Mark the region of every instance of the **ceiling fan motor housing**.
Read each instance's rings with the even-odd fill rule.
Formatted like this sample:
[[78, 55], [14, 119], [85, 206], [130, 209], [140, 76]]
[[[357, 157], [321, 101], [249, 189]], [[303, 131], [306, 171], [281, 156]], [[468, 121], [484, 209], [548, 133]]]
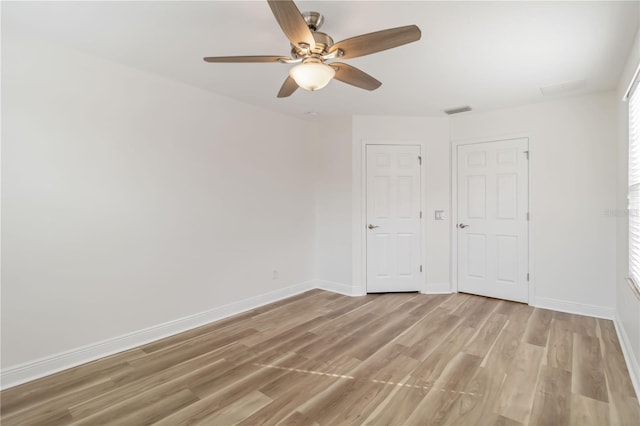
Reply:
[[324, 22], [324, 16], [318, 12], [303, 12], [302, 15], [305, 21], [312, 32], [315, 43], [315, 48], [310, 51], [306, 46], [297, 46], [292, 44], [292, 57], [295, 59], [311, 56], [322, 56], [327, 54], [330, 48], [334, 43], [333, 39], [325, 33], [316, 31], [321, 27]]
[[301, 58], [314, 55], [321, 56], [326, 55], [331, 47], [334, 43], [333, 39], [328, 35], [324, 33], [320, 32], [312, 32], [315, 42], [315, 48], [311, 50], [305, 47], [296, 46], [292, 44], [292, 56], [294, 59]]

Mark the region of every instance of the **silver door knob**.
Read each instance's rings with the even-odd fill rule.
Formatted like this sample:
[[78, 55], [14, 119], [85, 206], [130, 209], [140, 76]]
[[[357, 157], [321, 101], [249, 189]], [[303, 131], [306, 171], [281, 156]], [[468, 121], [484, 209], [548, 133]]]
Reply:
[[370, 229], [378, 228], [379, 226], [371, 224], [369, 224], [368, 227]]
[[463, 229], [469, 226], [470, 225], [468, 225], [461, 223], [457, 225], [459, 226], [458, 227], [461, 229]]

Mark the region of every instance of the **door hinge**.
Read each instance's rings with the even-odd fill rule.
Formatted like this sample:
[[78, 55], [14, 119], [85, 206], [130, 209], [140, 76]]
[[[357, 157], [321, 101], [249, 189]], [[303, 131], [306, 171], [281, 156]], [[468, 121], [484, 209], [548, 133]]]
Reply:
[[418, 156], [419, 163], [421, 166], [422, 162], [422, 157], [420, 156]]
[[422, 211], [419, 212], [419, 217], [422, 218]]
[[530, 281], [530, 274], [528, 273], [527, 272], [526, 277], [527, 281]]
[[528, 211], [526, 214], [526, 220], [529, 221], [530, 219], [530, 214]]
[[421, 264], [420, 267], [420, 272], [422, 272], [423, 268]]
[[522, 151], [525, 153], [527, 160], [529, 160], [529, 152], [527, 149], [526, 151]]

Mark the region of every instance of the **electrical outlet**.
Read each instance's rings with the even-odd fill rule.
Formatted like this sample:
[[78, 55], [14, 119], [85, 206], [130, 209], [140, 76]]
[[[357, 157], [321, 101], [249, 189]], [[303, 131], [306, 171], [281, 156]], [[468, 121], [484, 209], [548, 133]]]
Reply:
[[435, 220], [444, 220], [445, 216], [444, 214], [444, 210], [435, 210]]

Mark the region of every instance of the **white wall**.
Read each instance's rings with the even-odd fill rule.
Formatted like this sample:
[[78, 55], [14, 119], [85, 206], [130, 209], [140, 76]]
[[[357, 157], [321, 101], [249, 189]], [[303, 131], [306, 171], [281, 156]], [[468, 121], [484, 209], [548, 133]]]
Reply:
[[[361, 254], [362, 248], [362, 231], [365, 225], [362, 220], [362, 147], [364, 143], [391, 141], [426, 142], [426, 152], [422, 154], [426, 175], [426, 186], [423, 190], [426, 207], [425, 217], [426, 251], [425, 279], [428, 291], [441, 291], [449, 288], [450, 264], [450, 169], [449, 130], [447, 118], [354, 116], [353, 121], [352, 167], [353, 199], [352, 207], [353, 275], [352, 282], [361, 292], [365, 292], [362, 271], [363, 262]], [[434, 210], [445, 210], [445, 221], [434, 221]]]
[[[361, 230], [361, 147], [364, 142], [385, 140], [426, 141], [428, 145], [425, 161], [428, 178], [424, 194], [427, 200], [426, 225], [427, 234], [426, 273], [427, 288], [439, 288], [450, 283], [450, 232], [451, 228], [450, 193], [450, 140], [460, 140], [501, 138], [507, 135], [528, 135], [531, 139], [533, 203], [531, 211], [534, 225], [532, 238], [535, 261], [531, 269], [535, 290], [535, 305], [611, 317], [615, 304], [614, 282], [616, 255], [616, 219], [605, 212], [616, 208], [615, 186], [617, 161], [615, 149], [611, 149], [616, 131], [616, 105], [614, 93], [609, 92], [490, 112], [465, 114], [448, 118], [394, 117], [374, 117], [356, 116], [353, 120], [352, 182], [353, 186], [352, 222], [353, 256], [353, 285], [360, 288], [362, 283]], [[447, 220], [440, 222], [432, 219], [435, 209], [445, 209]]]
[[640, 302], [626, 282], [628, 275], [628, 220], [627, 216], [628, 168], [628, 103], [621, 102], [640, 60], [640, 31], [636, 36], [635, 42], [631, 50], [625, 67], [620, 79], [616, 96], [618, 111], [618, 158], [617, 193], [617, 265], [616, 288], [616, 320], [621, 338], [631, 369], [630, 373], [635, 379], [636, 392], [640, 395]]
[[[302, 136], [309, 123], [243, 104], [188, 86], [3, 30], [2, 105], [2, 369], [214, 308], [225, 304], [312, 280], [315, 220], [313, 144]], [[279, 279], [272, 279], [272, 270], [279, 269]]]
[[316, 186], [315, 190], [316, 202], [316, 236], [315, 277], [321, 286], [346, 293], [351, 293], [352, 266], [351, 261], [352, 250], [351, 233], [351, 165], [352, 161], [351, 150], [351, 142], [352, 126], [350, 118], [332, 118], [317, 124], [321, 130], [317, 132], [316, 147]]
[[530, 137], [532, 200], [531, 210], [534, 266], [531, 271], [535, 287], [535, 305], [607, 316], [612, 316], [615, 302], [613, 278], [615, 274], [616, 250], [615, 235], [616, 219], [604, 213], [616, 205], [615, 187], [617, 162], [615, 144], [616, 101], [613, 92], [609, 92], [490, 112], [458, 115], [451, 118], [451, 140], [500, 137], [512, 134], [522, 134]]

